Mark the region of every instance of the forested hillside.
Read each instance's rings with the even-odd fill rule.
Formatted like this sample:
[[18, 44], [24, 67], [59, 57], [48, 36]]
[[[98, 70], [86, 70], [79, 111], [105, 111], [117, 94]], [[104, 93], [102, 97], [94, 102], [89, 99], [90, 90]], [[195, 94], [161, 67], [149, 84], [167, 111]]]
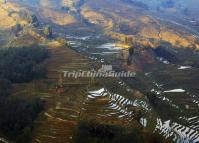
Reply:
[[48, 52], [45, 48], [34, 46], [33, 47], [13, 48], [4, 49], [0, 49], [0, 118], [0, 133], [12, 140], [18, 143], [26, 143], [30, 142], [33, 123], [38, 114], [42, 111], [43, 107], [43, 103], [39, 98], [35, 97], [27, 100], [28, 95], [22, 96], [12, 96], [12, 87], [14, 83], [23, 83], [32, 80], [36, 78], [44, 78], [46, 70], [44, 64], [43, 66], [43, 61], [49, 56]]

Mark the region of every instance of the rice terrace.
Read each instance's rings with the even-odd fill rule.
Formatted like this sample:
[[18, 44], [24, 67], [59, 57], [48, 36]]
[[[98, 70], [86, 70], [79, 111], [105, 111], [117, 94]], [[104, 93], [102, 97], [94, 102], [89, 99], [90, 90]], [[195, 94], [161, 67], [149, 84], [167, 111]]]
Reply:
[[95, 0], [0, 0], [0, 143], [199, 143], [199, 31], [198, 0]]

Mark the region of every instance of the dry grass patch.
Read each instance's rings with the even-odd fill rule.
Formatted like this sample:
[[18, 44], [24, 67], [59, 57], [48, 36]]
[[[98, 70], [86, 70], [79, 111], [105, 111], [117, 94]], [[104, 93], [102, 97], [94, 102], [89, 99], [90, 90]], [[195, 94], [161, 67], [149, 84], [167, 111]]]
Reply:
[[43, 17], [49, 20], [53, 23], [57, 24], [58, 25], [64, 26], [65, 25], [69, 25], [77, 23], [77, 20], [72, 16], [68, 14], [64, 13], [63, 13], [49, 9], [44, 9], [40, 12], [42, 12]]
[[9, 29], [14, 26], [18, 23], [22, 25], [26, 25], [29, 23], [26, 21], [21, 19], [18, 13], [19, 11], [23, 9], [23, 8], [18, 5], [14, 3], [8, 2], [9, 3], [5, 4], [0, 3], [0, 29]]
[[111, 28], [113, 27], [113, 23], [112, 20], [106, 17], [102, 14], [100, 13], [85, 7], [81, 12], [82, 16], [86, 19], [91, 23], [105, 28]]
[[9, 16], [8, 15], [8, 11], [6, 10], [1, 6], [0, 7], [0, 22], [1, 20], [0, 24], [0, 28], [3, 29], [7, 29], [17, 24], [16, 23], [16, 22], [14, 18]]

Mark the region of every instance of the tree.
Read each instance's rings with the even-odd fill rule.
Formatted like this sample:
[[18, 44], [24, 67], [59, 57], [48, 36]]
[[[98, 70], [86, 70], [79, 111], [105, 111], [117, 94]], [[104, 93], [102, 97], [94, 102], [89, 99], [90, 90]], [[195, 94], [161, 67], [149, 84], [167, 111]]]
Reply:
[[28, 12], [30, 11], [25, 10], [21, 10], [19, 13], [20, 18], [21, 18], [27, 21], [31, 24], [36, 27], [37, 26], [39, 25], [39, 22], [35, 14]]
[[127, 61], [127, 65], [131, 65], [133, 60], [134, 50], [134, 48], [132, 47], [130, 48], [129, 49], [129, 55]]
[[41, 70], [43, 70], [43, 66], [39, 66], [40, 63], [45, 60], [48, 56], [48, 52], [45, 48], [41, 47], [25, 47], [23, 48], [15, 48], [1, 49], [0, 52], [0, 133], [10, 138], [13, 142], [20, 143], [26, 143], [30, 142], [31, 137], [31, 133], [34, 121], [43, 108], [43, 103], [40, 99], [35, 97], [30, 99], [26, 99], [20, 98], [23, 96], [11, 96], [11, 90], [12, 86], [11, 81], [14, 83], [19, 82], [25, 82], [33, 79], [37, 74], [41, 75]]
[[27, 137], [29, 131], [26, 129], [32, 129], [33, 123], [33, 122], [37, 116], [41, 111], [43, 109], [43, 105], [41, 101], [37, 99], [29, 99], [28, 101], [17, 97], [10, 96], [1, 100], [0, 101], [0, 125], [0, 131], [14, 139], [14, 140], [22, 135]]
[[11, 82], [18, 83], [31, 81], [34, 78], [39, 78], [44, 77], [45, 73], [45, 66], [43, 63], [43, 62], [47, 57], [48, 59], [48, 51], [46, 48], [40, 47], [25, 47], [23, 48], [15, 48], [1, 49], [0, 52], [0, 77], [10, 80]]
[[60, 38], [55, 39], [61, 44], [66, 46], [70, 46], [69, 45], [66, 39], [62, 38], [58, 37]]
[[0, 79], [0, 97], [5, 97], [9, 95], [10, 94], [10, 90], [12, 86], [11, 87], [11, 82], [8, 80], [4, 79]]
[[153, 93], [147, 93], [147, 97], [150, 103], [155, 107], [159, 106], [158, 105], [158, 100], [157, 96]]
[[21, 25], [17, 23], [16, 25], [12, 27], [12, 31], [15, 36], [17, 37], [20, 31], [23, 29]]
[[48, 38], [52, 38], [52, 32], [53, 34], [52, 29], [52, 27], [48, 25], [45, 27], [44, 28], [43, 32], [46, 37]]

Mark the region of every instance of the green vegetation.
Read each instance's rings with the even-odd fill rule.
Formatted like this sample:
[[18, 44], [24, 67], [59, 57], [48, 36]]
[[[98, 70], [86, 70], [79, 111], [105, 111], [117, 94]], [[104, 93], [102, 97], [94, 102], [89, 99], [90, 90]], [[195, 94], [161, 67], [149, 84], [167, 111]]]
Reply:
[[177, 57], [164, 47], [160, 46], [158, 47], [154, 50], [158, 57], [162, 57], [166, 59], [170, 62], [174, 63], [178, 63], [179, 61]]
[[33, 123], [38, 114], [42, 111], [43, 107], [43, 103], [39, 98], [35, 97], [27, 100], [20, 97], [22, 96], [11, 96], [12, 83], [25, 82], [32, 80], [35, 78], [40, 77], [44, 75], [44, 67], [41, 63], [48, 57], [48, 52], [45, 48], [39, 47], [26, 47], [22, 48], [12, 48], [4, 49], [0, 50], [0, 133], [8, 137], [15, 142], [20, 143], [26, 143], [30, 142], [31, 136], [31, 132], [33, 125]]
[[164, 119], [169, 119], [171, 116], [173, 119], [177, 119], [180, 115], [183, 115], [182, 111], [181, 113], [179, 109], [175, 109], [174, 107], [170, 106], [170, 105], [159, 98], [158, 97], [155, 93], [147, 93], [146, 95], [149, 101], [149, 102], [152, 106], [155, 111]]
[[31, 81], [34, 77], [35, 78], [43, 77], [45, 74], [46, 73], [45, 66], [43, 63], [43, 62], [49, 55], [47, 49], [46, 49], [42, 47], [26, 47], [22, 48], [12, 48], [4, 49], [0, 50], [0, 77], [2, 77], [11, 81], [11, 82], [18, 83]]
[[17, 24], [11, 28], [13, 29], [11, 30], [13, 34], [17, 37], [19, 32], [24, 28], [19, 24]]
[[5, 97], [10, 94], [10, 90], [12, 86], [11, 87], [11, 82], [5, 79], [0, 79], [0, 97]]
[[74, 142], [77, 143], [149, 143], [147, 142], [154, 143], [162, 143], [166, 142], [160, 135], [156, 134], [151, 134], [147, 132], [143, 132], [143, 131], [137, 128], [130, 128], [132, 127], [126, 128], [120, 126], [106, 125], [100, 124], [93, 122], [86, 122], [82, 121], [79, 123], [74, 135]]
[[78, 126], [78, 128], [75, 135], [75, 143], [134, 143], [132, 142], [138, 143], [136, 142], [142, 143], [144, 142], [141, 136], [140, 132], [141, 131], [136, 129], [129, 131], [125, 130], [125, 129], [118, 126], [103, 125], [101, 124], [84, 122], [80, 122]]
[[34, 98], [28, 101], [17, 97], [14, 97], [7, 95], [7, 97], [0, 97], [0, 117], [1, 115], [0, 122], [0, 132], [7, 136], [13, 140], [20, 143], [28, 143], [31, 137], [31, 132], [33, 124], [34, 119], [37, 117], [38, 113], [40, 113], [43, 108], [43, 105], [41, 100], [37, 98]]
[[63, 45], [68, 46], [69, 48], [69, 44], [66, 39], [62, 38], [61, 39], [60, 37], [56, 39], [57, 41]]
[[48, 38], [52, 38], [52, 27], [48, 25], [45, 27], [44, 28], [43, 32], [46, 37]]
[[30, 12], [25, 10], [21, 10], [19, 13], [19, 15], [22, 19], [26, 20], [31, 24], [36, 27], [37, 26], [39, 25], [39, 22], [35, 14], [34, 14]]

